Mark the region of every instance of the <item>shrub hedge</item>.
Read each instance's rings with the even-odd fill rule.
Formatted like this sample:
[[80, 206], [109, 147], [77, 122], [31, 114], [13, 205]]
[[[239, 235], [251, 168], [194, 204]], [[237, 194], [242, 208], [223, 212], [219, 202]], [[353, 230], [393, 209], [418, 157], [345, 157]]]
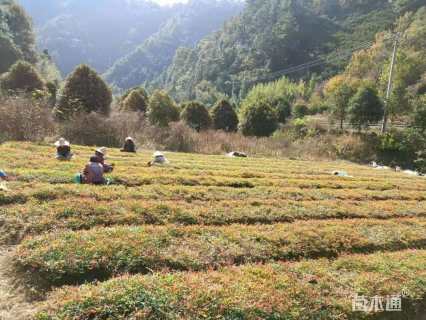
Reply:
[[[345, 256], [333, 261], [327, 259], [302, 261], [295, 263], [277, 263], [262, 265], [248, 265], [240, 267], [228, 267], [220, 270], [197, 273], [156, 274], [147, 276], [125, 276], [102, 283], [84, 285], [79, 288], [67, 287], [53, 293], [36, 316], [38, 320], [135, 319], [245, 319], [249, 320], [262, 319], [284, 319], [289, 320], [312, 319], [333, 319], [337, 320], [358, 319], [421, 319], [425, 307], [426, 281], [426, 250], [409, 250], [392, 253], [378, 253], [371, 255], [361, 255]], [[357, 294], [368, 297], [398, 295], [404, 293], [402, 305], [403, 312], [364, 313], [352, 311], [352, 299]]]
[[185, 227], [167, 226], [125, 227], [92, 229], [88, 231], [55, 233], [41, 236], [26, 240], [18, 247], [15, 258], [18, 267], [30, 273], [32, 277], [37, 274], [48, 282], [57, 285], [95, 279], [102, 279], [122, 273], [148, 272], [152, 270], [203, 270], [223, 266], [275, 260], [288, 260], [304, 258], [336, 257], [344, 253], [364, 253], [385, 250], [391, 251], [409, 248], [424, 248], [426, 244], [426, 219], [398, 219], [387, 221], [367, 219], [355, 221], [351, 220], [339, 221], [300, 222], [292, 224], [279, 224], [259, 226], [234, 225], [223, 227], [209, 227], [193, 226]]

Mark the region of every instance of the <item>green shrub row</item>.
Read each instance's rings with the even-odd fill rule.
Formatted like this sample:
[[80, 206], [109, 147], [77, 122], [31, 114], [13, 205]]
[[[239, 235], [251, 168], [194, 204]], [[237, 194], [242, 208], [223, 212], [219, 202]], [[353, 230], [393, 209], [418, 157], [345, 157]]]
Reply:
[[134, 200], [117, 200], [113, 197], [110, 201], [99, 201], [83, 198], [73, 202], [73, 198], [43, 202], [32, 201], [24, 204], [5, 207], [0, 207], [0, 219], [8, 222], [0, 225], [0, 243], [14, 244], [27, 235], [35, 235], [60, 229], [65, 230], [84, 230], [96, 227], [152, 225], [165, 225], [169, 224], [184, 225], [210, 225], [223, 226], [233, 224], [243, 224], [250, 225], [261, 224], [288, 223], [303, 220], [345, 219], [387, 219], [407, 217], [426, 217], [426, 201], [408, 200], [359, 201], [321, 200], [310, 201], [296, 200], [284, 200], [252, 199], [233, 201], [203, 201], [188, 199], [184, 201], [173, 200], [163, 201], [152, 200], [148, 201]]
[[[409, 250], [401, 252], [346, 256], [333, 261], [324, 259], [303, 261], [295, 263], [278, 263], [225, 268], [221, 270], [196, 273], [157, 274], [146, 276], [125, 276], [102, 283], [85, 285], [78, 288], [66, 287], [53, 293], [36, 316], [37, 320], [137, 319], [152, 320], [181, 319], [243, 319], [247, 320], [270, 319], [302, 320], [315, 319], [353, 320], [404, 319], [421, 319], [426, 306], [426, 250]], [[373, 296], [405, 295], [402, 299], [402, 312], [385, 312], [373, 313], [353, 312], [352, 301], [356, 294], [367, 297], [369, 305]], [[383, 305], [384, 309], [386, 305], [385, 299]]]
[[187, 227], [163, 226], [100, 228], [87, 231], [50, 234], [26, 240], [18, 247], [15, 258], [18, 268], [29, 272], [32, 277], [38, 275], [48, 282], [57, 285], [95, 279], [103, 279], [122, 273], [148, 272], [152, 270], [202, 270], [229, 265], [236, 265], [254, 262], [264, 262], [276, 260], [289, 260], [303, 258], [336, 257], [344, 253], [365, 253], [380, 250], [396, 250], [408, 248], [426, 248], [426, 219], [397, 219], [388, 221], [374, 220], [338, 220], [255, 226], [233, 225], [225, 227], [209, 227], [193, 226]]

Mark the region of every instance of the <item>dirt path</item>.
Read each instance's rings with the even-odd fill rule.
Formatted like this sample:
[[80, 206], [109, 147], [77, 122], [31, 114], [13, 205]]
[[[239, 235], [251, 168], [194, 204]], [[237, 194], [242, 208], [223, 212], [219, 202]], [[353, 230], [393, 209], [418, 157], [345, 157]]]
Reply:
[[13, 282], [10, 269], [10, 256], [14, 249], [13, 245], [5, 247], [3, 245], [0, 249], [0, 320], [28, 320], [34, 312], [34, 306], [26, 300], [24, 290]]

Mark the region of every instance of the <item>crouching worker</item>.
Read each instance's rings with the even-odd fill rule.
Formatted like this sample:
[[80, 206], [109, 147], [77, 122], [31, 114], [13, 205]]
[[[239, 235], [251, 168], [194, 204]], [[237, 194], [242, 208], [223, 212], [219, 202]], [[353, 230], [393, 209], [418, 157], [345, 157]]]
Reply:
[[132, 153], [136, 153], [136, 146], [134, 141], [133, 138], [129, 137], [128, 136], [125, 140], [125, 142], [123, 148], [119, 151], [123, 152]]
[[5, 191], [9, 191], [9, 190], [6, 184], [6, 181], [10, 180], [8, 176], [4, 171], [0, 170], [0, 190]]
[[101, 163], [98, 162], [98, 158], [96, 156], [92, 156], [89, 163], [88, 163], [84, 169], [83, 173], [78, 175], [77, 177], [78, 181], [76, 182], [83, 184], [87, 184], [102, 185], [107, 183], [107, 181], [104, 177], [104, 169]]
[[107, 148], [106, 147], [102, 147], [95, 150], [95, 156], [98, 160], [98, 164], [99, 162], [103, 167], [105, 173], [111, 173], [114, 169], [114, 164], [112, 164], [110, 165], [105, 163], [105, 160], [107, 152]]
[[5, 171], [0, 170], [0, 181], [8, 181], [9, 179], [8, 175], [4, 172]]
[[55, 145], [57, 149], [56, 159], [61, 160], [70, 160], [72, 159], [73, 155], [71, 152], [71, 147], [69, 142], [63, 138], [60, 138], [59, 140], [55, 142]]
[[153, 155], [153, 160], [147, 163], [149, 167], [156, 165], [164, 165], [169, 163], [168, 159], [165, 157], [163, 153], [156, 151]]

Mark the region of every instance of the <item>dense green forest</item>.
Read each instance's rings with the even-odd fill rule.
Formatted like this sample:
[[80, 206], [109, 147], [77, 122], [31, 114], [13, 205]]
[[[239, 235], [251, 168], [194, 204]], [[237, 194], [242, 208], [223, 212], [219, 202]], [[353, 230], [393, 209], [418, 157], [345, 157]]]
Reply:
[[164, 71], [171, 63], [177, 49], [182, 46], [193, 47], [200, 39], [221, 27], [223, 23], [240, 12], [243, 6], [241, 2], [233, 0], [199, 0], [197, 1], [191, 1], [179, 10], [162, 26], [160, 30], [135, 49], [135, 50], [118, 61], [109, 69], [105, 75], [106, 80], [111, 84], [119, 88], [126, 89], [151, 81]]
[[[269, 81], [287, 75], [294, 79], [308, 78], [313, 74], [319, 74], [324, 79], [342, 70], [354, 50], [368, 46], [374, 40], [376, 33], [390, 28], [398, 17], [406, 11], [415, 10], [425, 2], [417, 0], [395, 1], [391, 3], [387, 0], [355, 0], [351, 1], [323, 0], [316, 1], [310, 0], [297, 1], [285, 0], [250, 0], [241, 15], [227, 22], [222, 30], [203, 39], [194, 49], [182, 48], [177, 51], [172, 64], [157, 80], [155, 84], [166, 88], [179, 100], [198, 98], [200, 90], [213, 92], [220, 91], [230, 96], [243, 97], [254, 83]], [[299, 68], [291, 68], [312, 61], [311, 67]]]
[[37, 59], [37, 54], [35, 48], [35, 40], [30, 20], [22, 8], [7, 1], [2, 1], [0, 4], [0, 38], [1, 44], [0, 48], [1, 52], [0, 69], [0, 73], [7, 71], [12, 64], [19, 59], [22, 59], [32, 63], [35, 63]]
[[59, 73], [54, 63], [51, 58], [46, 52], [42, 53], [36, 52], [35, 35], [32, 24], [31, 19], [21, 6], [12, 1], [2, 0], [0, 3], [0, 74], [6, 72], [17, 60], [22, 60], [34, 65], [45, 78], [50, 81], [56, 81], [60, 79]]

